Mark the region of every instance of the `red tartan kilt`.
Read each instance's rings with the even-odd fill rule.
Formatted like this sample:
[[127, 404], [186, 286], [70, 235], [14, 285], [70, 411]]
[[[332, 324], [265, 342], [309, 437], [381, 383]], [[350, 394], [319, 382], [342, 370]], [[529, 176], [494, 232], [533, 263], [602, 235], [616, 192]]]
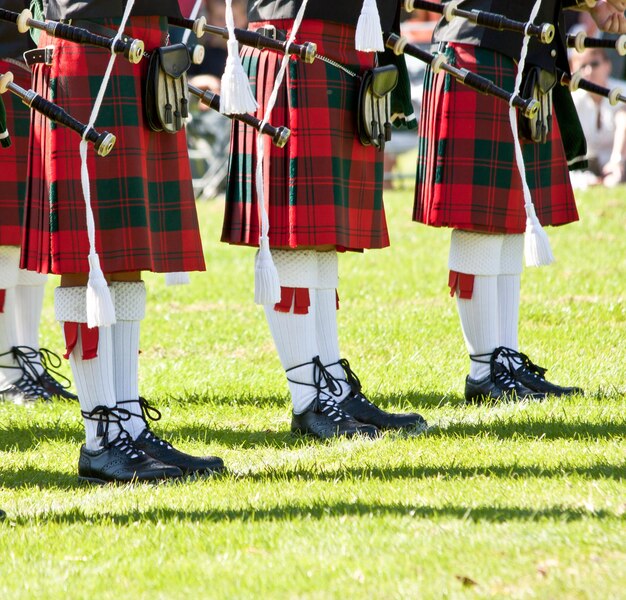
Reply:
[[[285, 148], [278, 149], [266, 138], [264, 144], [264, 198], [269, 207], [270, 243], [272, 247], [292, 247], [332, 245], [340, 249], [358, 250], [385, 247], [389, 242], [382, 200], [383, 156], [372, 147], [364, 147], [358, 142], [355, 111], [359, 80], [318, 59], [312, 64], [304, 64], [298, 59], [291, 58], [270, 122], [275, 126], [286, 125], [292, 132]], [[255, 190], [256, 148], [256, 133], [252, 128], [234, 121], [222, 242], [257, 246], [260, 232], [257, 195]], [[372, 54], [357, 53], [354, 48], [354, 27], [305, 19], [295, 41], [309, 41], [317, 44], [318, 52], [359, 73], [372, 66]], [[283, 55], [274, 52], [243, 48], [242, 58], [260, 106], [256, 116], [262, 118]], [[278, 29], [289, 30], [292, 21], [271, 21]], [[254, 28], [266, 25], [255, 22]]]
[[[104, 273], [144, 270], [159, 272], [205, 270], [194, 199], [185, 133], [173, 135], [151, 131], [146, 123], [143, 110], [143, 90], [147, 68], [147, 58], [134, 66], [118, 55], [95, 127], [99, 131], [107, 130], [118, 138], [115, 147], [107, 157], [97, 157], [91, 146], [88, 153], [91, 202], [96, 228], [96, 247]], [[33, 118], [34, 141], [29, 168], [29, 188], [27, 192], [24, 246], [22, 256], [22, 267], [42, 272], [63, 273], [88, 272], [88, 245], [85, 204], [80, 179], [79, 135], [64, 127], [52, 125], [37, 114]], [[40, 47], [54, 45], [53, 65], [37, 64], [34, 70], [34, 86], [41, 95], [57, 103], [81, 122], [87, 123], [110, 57], [106, 50], [80, 45], [49, 37], [44, 33], [39, 40]], [[143, 40], [148, 51], [165, 44], [167, 32], [165, 21], [157, 17], [132, 17], [125, 30], [130, 36]], [[117, 30], [119, 21], [99, 20], [101, 24]]]
[[[29, 110], [11, 91], [3, 95], [7, 116], [7, 127], [13, 145], [7, 148], [0, 148], [0, 163], [2, 170], [0, 190], [0, 245], [9, 245], [20, 246], [22, 233], [22, 213], [26, 188], [28, 147], [29, 121], [30, 117]], [[15, 83], [23, 88], [29, 89], [31, 85], [30, 72], [12, 63], [0, 60], [0, 75], [9, 71], [13, 73]]]
[[[476, 231], [506, 233], [523, 233], [526, 225], [522, 182], [514, 159], [513, 138], [508, 115], [508, 104], [494, 97], [478, 93], [441, 73], [434, 75], [429, 71], [426, 78], [419, 130], [419, 146], [414, 213], [414, 220], [433, 226], [443, 226]], [[552, 137], [544, 144], [522, 143], [528, 183], [537, 215], [542, 225], [559, 225], [578, 220], [578, 216], [556, 115], [552, 115]], [[447, 51], [453, 65], [485, 76], [507, 90], [513, 90], [515, 71], [513, 61], [497, 53], [468, 45], [450, 44]]]

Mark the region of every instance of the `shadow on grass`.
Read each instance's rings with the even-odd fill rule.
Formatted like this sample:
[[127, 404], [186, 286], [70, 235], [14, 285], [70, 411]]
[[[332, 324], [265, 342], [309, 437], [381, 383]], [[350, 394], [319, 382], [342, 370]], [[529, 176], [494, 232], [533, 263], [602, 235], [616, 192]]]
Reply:
[[433, 427], [429, 431], [429, 436], [469, 438], [482, 435], [494, 436], [499, 439], [517, 438], [554, 439], [592, 440], [601, 439], [622, 438], [626, 436], [626, 421], [619, 422], [589, 423], [582, 421], [574, 422], [552, 417], [548, 419], [538, 420], [520, 419], [512, 415], [510, 419], [487, 422], [468, 422], [456, 421], [452, 423]]
[[7, 429], [2, 429], [0, 437], [0, 451], [8, 451], [16, 449], [21, 451], [25, 451], [36, 447], [46, 440], [63, 441], [79, 444], [84, 442], [85, 436], [84, 429], [80, 425], [68, 422], [63, 424], [62, 428], [52, 425], [47, 425], [43, 426], [34, 424], [14, 425]]
[[65, 512], [39, 514], [32, 517], [19, 517], [11, 522], [17, 525], [27, 526], [32, 524], [51, 523], [70, 525], [80, 523], [121, 526], [135, 525], [139, 523], [192, 523], [205, 522], [216, 523], [225, 521], [238, 522], [275, 522], [295, 520], [321, 520], [345, 517], [390, 517], [421, 519], [452, 519], [473, 522], [502, 523], [514, 521], [535, 522], [547, 521], [570, 522], [589, 518], [624, 520], [625, 516], [617, 517], [614, 513], [604, 510], [592, 511], [581, 507], [580, 509], [557, 505], [537, 510], [530, 508], [513, 506], [509, 507], [485, 506], [474, 507], [459, 505], [436, 506], [393, 503], [387, 504], [374, 504], [362, 502], [334, 502], [326, 504], [313, 504], [308, 506], [280, 505], [262, 509], [240, 508], [235, 509], [195, 510], [186, 511], [181, 509], [159, 508], [144, 511], [137, 509], [126, 512], [111, 512], [96, 514], [87, 514], [78, 507]]
[[[307, 467], [286, 468], [279, 466], [275, 467], [269, 466], [259, 471], [240, 473], [233, 473], [223, 476], [232, 480], [246, 480], [263, 483], [287, 483], [297, 481], [315, 481], [328, 482], [334, 485], [344, 481], [348, 482], [374, 480], [383, 482], [401, 479], [437, 479], [441, 481], [449, 481], [482, 477], [492, 479], [504, 479], [581, 477], [587, 480], [598, 480], [607, 479], [622, 480], [626, 478], [626, 464], [615, 465], [598, 463], [587, 466], [566, 466], [546, 467], [539, 465], [486, 465], [482, 466], [410, 465], [374, 467], [339, 467], [335, 469], [324, 469], [317, 463]], [[29, 466], [17, 469], [0, 469], [0, 480], [4, 488], [72, 489], [86, 486], [78, 480], [76, 475], [58, 471], [50, 471]], [[188, 480], [184, 484], [193, 485], [194, 480]]]
[[517, 464], [503, 465], [463, 466], [430, 465], [426, 466], [416, 465], [407, 465], [383, 467], [341, 467], [337, 469], [324, 469], [316, 464], [309, 468], [301, 467], [290, 469], [268, 467], [262, 471], [243, 474], [239, 477], [256, 481], [333, 481], [365, 481], [373, 479], [384, 481], [399, 479], [437, 479], [442, 480], [469, 479], [481, 477], [505, 479], [544, 478], [548, 479], [575, 476], [591, 480], [602, 479], [612, 479], [621, 480], [626, 478], [626, 464], [616, 465], [603, 463], [586, 466], [567, 466], [545, 467], [541, 465], [521, 465]]
[[[427, 444], [429, 438], [467, 438], [491, 436], [497, 439], [521, 439], [554, 440], [565, 439], [580, 440], [617, 439], [626, 437], [626, 422], [597, 423], [571, 422], [553, 418], [543, 421], [519, 421], [513, 415], [510, 419], [491, 422], [468, 422], [456, 421], [445, 425], [432, 427], [427, 434], [414, 436], [416, 444]], [[284, 429], [268, 429], [258, 430], [210, 426], [185, 424], [178, 426], [174, 423], [167, 426], [158, 423], [152, 427], [156, 434], [177, 445], [188, 440], [205, 443], [210, 447], [217, 445], [235, 449], [268, 448], [287, 449], [301, 446], [325, 444], [333, 442], [321, 442], [311, 437], [293, 436], [289, 430], [289, 424], [285, 422]], [[84, 433], [81, 426], [67, 423], [62, 430], [53, 426], [20, 426], [1, 431], [0, 451], [27, 451], [38, 446], [44, 440], [64, 441], [78, 445], [84, 441]], [[386, 435], [410, 438], [410, 435], [392, 433]]]
[[[240, 405], [261, 408], [282, 408], [286, 410], [290, 410], [290, 401], [286, 395], [279, 395], [259, 396], [246, 390], [238, 397], [217, 397], [212, 395], [193, 393], [180, 396], [171, 393], [162, 398], [148, 399], [157, 406], [162, 405], [186, 407], [193, 405], [211, 404], [217, 407], [222, 406], [235, 407]], [[432, 408], [444, 405], [455, 405], [464, 403], [464, 399], [459, 395], [455, 396], [445, 395], [435, 392], [422, 393], [415, 390], [410, 390], [394, 395], [381, 395], [372, 393], [367, 396], [378, 405], [387, 410], [412, 410], [422, 408]]]

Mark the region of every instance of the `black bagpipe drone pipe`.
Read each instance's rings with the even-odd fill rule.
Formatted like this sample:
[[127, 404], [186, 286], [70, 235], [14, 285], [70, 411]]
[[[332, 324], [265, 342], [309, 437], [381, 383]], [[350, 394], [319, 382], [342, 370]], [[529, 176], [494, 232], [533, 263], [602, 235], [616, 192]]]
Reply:
[[570, 74], [562, 70], [557, 70], [557, 75], [559, 83], [564, 86], [569, 88], [572, 92], [578, 89], [582, 89], [594, 94], [607, 98], [612, 106], [620, 102], [626, 103], [626, 96], [623, 96], [621, 88], [607, 88], [596, 84], [586, 79], [584, 79], [580, 71]]
[[456, 0], [442, 4], [429, 1], [415, 0], [404, 0], [404, 7], [407, 12], [411, 12], [416, 9], [420, 9], [440, 14], [448, 21], [457, 16], [487, 28], [510, 31], [535, 37], [542, 43], [547, 44], [551, 43], [555, 35], [555, 28], [553, 24], [547, 23], [539, 24], [517, 21], [496, 13], [478, 10], [465, 10], [457, 8], [460, 1]]
[[384, 33], [383, 36], [386, 47], [392, 50], [397, 55], [404, 53], [428, 64], [434, 73], [444, 71], [454, 77], [458, 82], [471, 88], [481, 93], [497, 97], [520, 110], [525, 117], [532, 118], [538, 112], [539, 102], [534, 99], [526, 99], [512, 93], [498, 86], [488, 79], [463, 68], [458, 68], [448, 64], [443, 54], [435, 55], [422, 49], [411, 43], [405, 38], [393, 33]]
[[68, 127], [93, 144], [98, 156], [107, 156], [115, 145], [116, 139], [114, 135], [106, 131], [101, 133], [77, 120], [60, 107], [42, 97], [32, 90], [27, 90], [16, 84], [11, 71], [0, 75], [0, 95], [8, 91], [19, 97], [25, 105], [40, 113], [55, 123]]
[[[280, 148], [284, 147], [288, 140], [291, 133], [289, 129], [284, 126], [275, 127], [265, 122], [261, 128], [262, 121], [251, 114], [244, 113], [242, 114], [229, 114], [223, 115], [229, 118], [240, 121], [254, 128], [255, 130], [267, 135], [271, 138], [274, 145]], [[203, 90], [188, 83], [188, 88], [191, 94], [199, 98], [200, 102], [213, 110], [220, 111], [220, 96], [207, 90]]]
[[[317, 52], [317, 44], [310, 42], [305, 42], [302, 44], [290, 43], [273, 38], [258, 32], [235, 28], [235, 37], [240, 44], [262, 49], [269, 49], [297, 56], [306, 63], [313, 63]], [[168, 24], [192, 30], [197, 37], [201, 38], [205, 32], [228, 39], [228, 28], [215, 26], [207, 24], [205, 17], [201, 17], [195, 20], [183, 18], [168, 17]]]
[[68, 24], [54, 21], [41, 21], [33, 19], [31, 11], [26, 9], [19, 13], [0, 8], [0, 21], [14, 22], [21, 33], [26, 33], [31, 28], [38, 29], [45, 32], [50, 36], [81, 44], [94, 46], [106, 49], [115, 53], [123, 55], [128, 61], [134, 64], [140, 62], [144, 55], [144, 41], [126, 37], [116, 40], [113, 45], [114, 38], [95, 34], [86, 29]]
[[581, 53], [588, 48], [594, 48], [615, 49], [620, 56], [626, 55], [626, 35], [620, 35], [617, 39], [606, 38], [608, 39], [590, 37], [583, 31], [582, 31], [575, 35], [568, 35], [566, 39], [568, 48], [574, 48], [577, 52]]

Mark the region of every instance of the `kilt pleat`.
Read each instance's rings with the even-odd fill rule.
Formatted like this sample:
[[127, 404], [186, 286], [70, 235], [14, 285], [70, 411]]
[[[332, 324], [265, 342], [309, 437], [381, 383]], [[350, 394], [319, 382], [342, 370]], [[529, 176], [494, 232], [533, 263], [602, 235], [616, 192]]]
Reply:
[[[413, 219], [428, 225], [497, 233], [523, 233], [526, 224], [522, 183], [514, 158], [514, 144], [508, 116], [508, 105], [499, 99], [475, 92], [443, 73], [434, 74], [429, 70], [425, 78], [422, 117], [420, 121], [416, 187]], [[550, 139], [544, 144], [523, 143], [522, 147], [526, 169], [526, 176], [538, 218], [543, 225], [561, 225], [578, 219], [568, 168], [557, 120], [554, 114]], [[450, 63], [486, 77], [505, 89], [512, 90], [514, 86], [515, 68], [513, 61], [498, 53], [464, 44], [449, 44], [445, 51]]]
[[[356, 131], [356, 105], [360, 80], [318, 59], [311, 65], [291, 58], [270, 122], [275, 125], [287, 125], [292, 134], [284, 149], [275, 148], [267, 138], [264, 143], [264, 195], [268, 210], [270, 226], [269, 238], [272, 247], [295, 247], [329, 245], [350, 250], [385, 247], [389, 242], [382, 200], [383, 156], [372, 147], [364, 147], [359, 143]], [[234, 121], [222, 241], [257, 246], [260, 232], [259, 206], [255, 187], [256, 151], [256, 132], [249, 127]], [[303, 22], [297, 37], [298, 42], [309, 41], [318, 44], [318, 52], [359, 73], [372, 66], [372, 56], [354, 51], [354, 28], [332, 23], [311, 20]], [[260, 107], [256, 115], [262, 117], [283, 56], [275, 52], [244, 48], [241, 57]], [[292, 21], [272, 21], [277, 28], [287, 30], [291, 27]]]
[[[116, 146], [108, 157], [97, 157], [91, 148], [88, 154], [91, 200], [96, 228], [96, 247], [104, 273], [144, 270], [159, 272], [205, 270], [194, 199], [186, 141], [184, 131], [174, 135], [154, 132], [146, 124], [143, 109], [143, 90], [147, 68], [147, 59], [135, 66], [118, 56], [95, 127], [100, 131], [106, 130], [117, 136]], [[80, 177], [79, 137], [73, 132], [49, 123], [36, 114], [32, 117], [33, 139], [26, 204], [25, 230], [22, 266], [28, 269], [61, 274], [87, 272], [89, 247], [86, 228], [86, 215]], [[51, 38], [44, 33], [40, 39], [40, 46], [54, 45], [53, 65], [37, 64], [34, 69], [34, 83], [43, 96], [57, 103], [82, 122], [87, 122], [110, 56], [106, 51]], [[165, 20], [157, 17], [132, 17], [125, 31], [131, 36], [143, 40], [148, 51], [165, 44], [167, 33]], [[101, 19], [98, 23], [117, 30], [118, 21]]]
[[[29, 123], [30, 117], [29, 110], [18, 97], [11, 93], [6, 93], [3, 98], [5, 104], [7, 119], [7, 127], [12, 143], [10, 147], [0, 149], [0, 164], [2, 168], [2, 175], [0, 189], [0, 245], [8, 245], [17, 246], [21, 245], [23, 209], [26, 189], [29, 130]], [[15, 84], [27, 89], [31, 87], [29, 72], [12, 63], [0, 60], [0, 73], [13, 72]]]

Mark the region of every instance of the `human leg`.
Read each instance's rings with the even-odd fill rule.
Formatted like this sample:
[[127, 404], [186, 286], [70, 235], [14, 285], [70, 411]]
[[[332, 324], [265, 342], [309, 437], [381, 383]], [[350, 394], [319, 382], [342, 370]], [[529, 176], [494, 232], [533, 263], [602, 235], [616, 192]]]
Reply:
[[314, 291], [316, 300], [315, 322], [319, 356], [325, 368], [341, 386], [338, 398], [339, 406], [359, 422], [370, 424], [380, 429], [422, 429], [426, 427], [426, 421], [418, 414], [394, 414], [386, 412], [373, 404], [362, 392], [360, 381], [352, 370], [348, 361], [342, 358], [340, 353], [337, 320], [338, 304], [337, 300], [338, 276], [338, 257], [335, 251], [316, 252], [318, 267], [318, 284]]
[[315, 292], [318, 285], [318, 271], [317, 252], [313, 250], [274, 250], [273, 255], [281, 285], [281, 301], [274, 306], [265, 306], [266, 317], [283, 367], [286, 372], [293, 405], [292, 431], [296, 432], [309, 433], [321, 438], [360, 433], [364, 435], [376, 435], [377, 429], [357, 422], [337, 406], [337, 400], [341, 397], [342, 389], [341, 383], [326, 369], [321, 359], [316, 330], [317, 299]]

